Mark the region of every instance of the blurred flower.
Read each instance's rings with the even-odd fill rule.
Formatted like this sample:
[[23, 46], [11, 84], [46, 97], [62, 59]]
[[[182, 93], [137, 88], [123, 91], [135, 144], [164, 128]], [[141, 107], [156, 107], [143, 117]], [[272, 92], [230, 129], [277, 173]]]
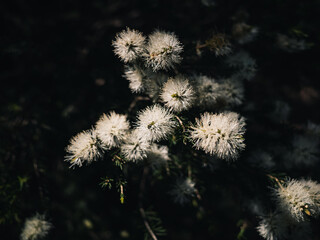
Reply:
[[181, 178], [177, 180], [173, 188], [169, 193], [169, 194], [173, 196], [175, 202], [180, 204], [182, 205], [190, 201], [190, 198], [194, 197], [196, 192], [195, 183], [189, 178], [184, 178], [186, 179]]
[[230, 54], [232, 51], [231, 44], [229, 40], [227, 39], [226, 35], [221, 33], [216, 33], [218, 34], [214, 34], [210, 39], [206, 40], [205, 45], [206, 46], [212, 51], [214, 52], [216, 56], [222, 56]]
[[237, 53], [228, 57], [226, 60], [227, 65], [237, 70], [237, 71], [233, 76], [233, 78], [241, 80], [246, 79], [246, 80], [250, 80], [255, 76], [257, 69], [257, 65], [255, 59], [252, 58], [248, 53], [244, 51], [241, 51]]
[[89, 164], [93, 161], [94, 161], [99, 157], [102, 155], [103, 146], [101, 146], [97, 138], [95, 130], [88, 130], [80, 133], [75, 136], [70, 140], [70, 144], [67, 146], [66, 150], [68, 154], [65, 158], [65, 160], [70, 162], [71, 163], [71, 167], [73, 167], [77, 164], [80, 168], [85, 161]]
[[154, 71], [163, 70], [167, 70], [173, 68], [175, 64], [179, 64], [181, 62], [182, 58], [180, 55], [183, 50], [182, 45], [174, 33], [168, 33], [161, 31], [157, 30], [149, 36], [149, 41], [146, 48], [148, 52], [145, 54], [146, 66], [151, 67]]
[[217, 98], [220, 96], [219, 85], [216, 81], [216, 80], [207, 76], [203, 75], [194, 75], [193, 77], [193, 81], [194, 89], [196, 89], [197, 96], [196, 103], [203, 108], [211, 109], [215, 106], [217, 102]]
[[243, 103], [244, 95], [244, 87], [242, 81], [241, 81], [237, 79], [229, 78], [230, 79], [225, 79], [218, 81], [220, 82], [219, 91], [219, 100], [223, 102], [226, 105], [230, 107], [241, 105]]
[[241, 22], [233, 25], [232, 32], [233, 36], [235, 37], [239, 44], [245, 44], [250, 42], [254, 40], [258, 34], [259, 32], [258, 28], [254, 26], [251, 26], [243, 22]]
[[267, 152], [260, 150], [256, 150], [250, 155], [249, 160], [251, 163], [264, 169], [272, 169], [275, 165], [275, 163], [273, 157]]
[[96, 124], [96, 132], [98, 137], [101, 141], [104, 146], [109, 149], [113, 147], [118, 147], [125, 138], [130, 127], [129, 123], [125, 115], [121, 115], [116, 113], [113, 111], [108, 114], [109, 115], [103, 114], [99, 119]]
[[131, 62], [141, 57], [145, 50], [145, 38], [139, 31], [126, 28], [128, 29], [124, 30], [116, 35], [116, 39], [112, 42], [114, 49], [115, 54], [123, 61], [126, 63]]
[[314, 165], [319, 159], [320, 152], [319, 147], [319, 140], [311, 136], [295, 135], [293, 138], [292, 143], [292, 147], [290, 151], [286, 153], [285, 158], [288, 166], [291, 167], [293, 161], [296, 165], [300, 165], [310, 166]]
[[306, 39], [300, 39], [289, 37], [286, 35], [282, 34], [278, 34], [277, 37], [277, 43], [278, 47], [285, 51], [290, 52], [296, 52], [305, 50], [310, 48], [310, 44], [309, 44], [304, 40]]
[[161, 96], [162, 99], [166, 106], [171, 109], [177, 112], [178, 112], [189, 109], [192, 105], [194, 100], [195, 93], [191, 85], [190, 85], [188, 80], [181, 77], [178, 77], [174, 78], [170, 78], [164, 85], [162, 89]]
[[286, 239], [286, 238], [288, 234], [288, 222], [285, 218], [283, 214], [280, 214], [276, 212], [272, 213], [269, 214], [269, 215], [261, 217], [261, 220], [257, 229], [261, 237], [262, 237], [267, 240], [275, 240]]
[[52, 224], [46, 220], [44, 215], [41, 215], [37, 213], [37, 214], [30, 218], [26, 219], [22, 232], [20, 236], [21, 240], [35, 240], [40, 239], [46, 236], [51, 228], [52, 228]]
[[147, 70], [145, 73], [145, 87], [146, 93], [149, 97], [153, 99], [153, 100], [155, 103], [158, 99], [162, 88], [164, 83], [168, 80], [168, 76], [167, 75], [162, 73], [158, 73], [152, 72]]
[[159, 141], [167, 138], [174, 130], [176, 124], [173, 118], [173, 114], [172, 114], [166, 109], [157, 104], [146, 108], [138, 114], [138, 118], [137, 125], [138, 136], [142, 139], [146, 141]]
[[243, 150], [245, 146], [244, 142], [245, 124], [244, 118], [233, 112], [226, 112], [218, 114], [214, 114], [206, 112], [202, 114], [200, 119], [196, 119], [196, 126], [192, 127], [191, 134], [191, 139], [193, 140], [195, 148], [204, 150], [205, 152], [223, 159], [230, 160], [235, 159], [239, 156], [239, 151]]
[[158, 169], [159, 169], [165, 165], [170, 160], [169, 153], [168, 155], [169, 150], [167, 146], [160, 145], [153, 143], [147, 151], [147, 157], [149, 161], [151, 168], [155, 170]]

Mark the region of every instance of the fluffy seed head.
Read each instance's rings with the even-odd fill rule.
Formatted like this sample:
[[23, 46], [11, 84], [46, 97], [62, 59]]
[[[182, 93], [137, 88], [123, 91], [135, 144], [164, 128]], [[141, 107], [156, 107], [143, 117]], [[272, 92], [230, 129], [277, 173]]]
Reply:
[[168, 33], [158, 30], [154, 32], [149, 36], [149, 41], [146, 48], [148, 52], [145, 54], [146, 66], [151, 67], [153, 71], [164, 70], [168, 70], [174, 67], [174, 65], [181, 63], [182, 58], [180, 55], [183, 50], [182, 45], [174, 33]]
[[201, 149], [210, 154], [226, 160], [230, 160], [235, 159], [238, 157], [240, 151], [245, 148], [244, 140], [243, 136], [245, 132], [245, 123], [244, 118], [240, 117], [237, 113], [231, 112], [226, 112], [218, 114], [214, 114], [206, 112], [202, 114], [200, 119], [196, 119], [196, 125], [192, 128], [190, 136], [194, 143], [194, 145], [197, 149]]
[[138, 136], [146, 141], [158, 141], [166, 139], [169, 135], [173, 133], [176, 124], [173, 118], [173, 114], [172, 114], [166, 109], [157, 104], [149, 107], [140, 112], [138, 116], [137, 126]]
[[108, 114], [109, 115], [103, 114], [99, 119], [96, 124], [96, 132], [98, 137], [106, 148], [110, 149], [110, 148], [119, 146], [123, 141], [125, 138], [128, 132], [130, 127], [126, 117], [125, 115], [118, 114], [113, 111]]
[[65, 158], [65, 160], [70, 162], [71, 163], [71, 167], [73, 167], [77, 164], [80, 168], [84, 162], [90, 163], [95, 160], [102, 155], [103, 146], [101, 146], [101, 145], [97, 138], [95, 130], [88, 130], [80, 133], [75, 136], [70, 140], [70, 144], [67, 146], [66, 150], [68, 154]]
[[128, 29], [124, 30], [116, 35], [116, 39], [112, 42], [114, 49], [115, 54], [124, 62], [126, 63], [131, 62], [141, 57], [145, 50], [145, 38], [139, 31], [126, 28]]
[[190, 198], [194, 197], [196, 192], [195, 184], [190, 178], [181, 178], [177, 180], [175, 185], [173, 189], [168, 193], [173, 196], [175, 202], [180, 204], [182, 205], [190, 201]]
[[52, 224], [46, 220], [44, 215], [37, 214], [32, 217], [27, 219], [25, 222], [22, 232], [20, 236], [21, 240], [35, 240], [40, 239], [46, 236], [51, 228], [52, 228]]
[[314, 217], [320, 214], [320, 185], [314, 181], [308, 180], [287, 180], [282, 186], [274, 190], [274, 195], [278, 203], [279, 208], [289, 216], [298, 222], [307, 220], [310, 217]]
[[140, 161], [147, 157], [147, 151], [150, 146], [150, 142], [145, 141], [139, 137], [136, 130], [133, 130], [127, 137], [122, 145], [120, 146], [121, 152], [123, 155], [127, 160], [135, 162]]
[[161, 94], [161, 98], [167, 107], [177, 112], [178, 112], [189, 109], [192, 105], [194, 101], [195, 95], [195, 93], [192, 87], [187, 79], [184, 79], [179, 77], [177, 78], [170, 78], [164, 85]]

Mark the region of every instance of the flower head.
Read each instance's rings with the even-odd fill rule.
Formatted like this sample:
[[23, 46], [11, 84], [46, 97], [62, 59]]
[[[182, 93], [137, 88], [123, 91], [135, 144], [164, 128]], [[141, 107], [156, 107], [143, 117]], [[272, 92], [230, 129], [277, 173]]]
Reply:
[[123, 141], [125, 138], [129, 130], [130, 126], [125, 115], [118, 114], [113, 111], [108, 114], [109, 115], [103, 114], [99, 119], [96, 124], [96, 132], [98, 137], [106, 148], [110, 149], [110, 148], [119, 146]]
[[248, 53], [244, 51], [241, 51], [227, 58], [226, 62], [229, 66], [230, 67], [234, 68], [238, 71], [233, 75], [233, 78], [236, 78], [240, 80], [247, 79], [245, 80], [250, 80], [255, 76], [257, 69], [257, 65], [255, 59], [252, 58]]
[[138, 136], [146, 141], [158, 141], [166, 139], [174, 130], [176, 124], [171, 113], [166, 109], [157, 104], [148, 107], [139, 113], [138, 117], [137, 126]]
[[316, 182], [309, 180], [287, 180], [283, 185], [276, 189], [274, 189], [274, 195], [278, 203], [280, 209], [288, 215], [298, 222], [304, 221], [309, 217], [314, 217], [320, 214], [320, 185]]
[[202, 114], [200, 119], [196, 119], [196, 124], [191, 131], [191, 138], [194, 142], [194, 146], [198, 149], [201, 149], [210, 154], [215, 155], [220, 158], [228, 160], [235, 159], [238, 157], [240, 151], [244, 149], [245, 145], [243, 136], [245, 132], [245, 123], [244, 118], [240, 117], [237, 113], [231, 112], [226, 112], [218, 114], [207, 113]]
[[76, 165], [80, 166], [81, 167], [84, 162], [90, 163], [95, 160], [102, 155], [102, 152], [103, 148], [97, 138], [96, 133], [94, 130], [88, 130], [80, 133], [75, 136], [70, 140], [70, 144], [67, 146], [66, 150], [68, 154], [65, 159], [65, 160], [70, 162], [72, 167]]
[[167, 107], [177, 112], [181, 112], [180, 111], [189, 109], [192, 105], [194, 100], [195, 94], [195, 93], [191, 85], [190, 85], [188, 80], [181, 78], [177, 77], [179, 78], [170, 78], [164, 85], [162, 89], [161, 96], [162, 101], [164, 102]]
[[131, 62], [141, 57], [145, 50], [145, 37], [138, 31], [127, 28], [127, 29], [117, 34], [116, 38], [112, 43], [114, 50], [115, 54], [123, 61], [126, 63]]
[[175, 202], [180, 204], [182, 205], [190, 201], [190, 198], [194, 197], [196, 192], [195, 184], [190, 178], [179, 178], [176, 182], [173, 189], [168, 193], [173, 196]]
[[276, 212], [270, 214], [266, 216], [261, 217], [261, 220], [257, 229], [261, 237], [262, 237], [267, 240], [274, 240], [283, 239], [287, 237], [288, 235], [288, 222], [284, 215]]
[[139, 137], [136, 130], [133, 130], [127, 137], [122, 145], [120, 146], [121, 152], [126, 159], [130, 161], [136, 162], [142, 160], [147, 157], [147, 151], [150, 145], [149, 141], [145, 141]]
[[37, 214], [32, 217], [27, 219], [25, 222], [22, 232], [20, 236], [21, 240], [35, 240], [40, 239], [46, 236], [51, 228], [52, 228], [52, 224], [46, 220], [44, 215]]
[[167, 70], [173, 68], [175, 64], [179, 64], [181, 62], [182, 58], [180, 55], [183, 50], [182, 45], [174, 33], [168, 33], [158, 30], [154, 32], [149, 36], [149, 41], [146, 48], [148, 52], [145, 54], [146, 66], [151, 67], [154, 71], [163, 70]]

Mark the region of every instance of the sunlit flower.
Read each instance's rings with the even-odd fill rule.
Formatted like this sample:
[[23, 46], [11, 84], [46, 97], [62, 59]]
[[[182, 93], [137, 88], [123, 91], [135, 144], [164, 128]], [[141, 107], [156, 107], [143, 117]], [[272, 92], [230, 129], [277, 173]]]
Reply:
[[147, 141], [145, 141], [139, 137], [136, 130], [133, 130], [127, 137], [124, 142], [120, 147], [122, 155], [128, 160], [131, 161], [135, 162], [140, 161], [147, 157], [147, 151], [150, 147], [150, 143]]
[[98, 137], [106, 148], [118, 147], [125, 138], [129, 130], [130, 126], [125, 115], [118, 114], [113, 111], [108, 114], [109, 115], [103, 114], [100, 118], [98, 122], [97, 120], [96, 127], [96, 132]]
[[226, 112], [218, 114], [214, 114], [206, 112], [202, 114], [200, 119], [196, 119], [196, 124], [190, 132], [194, 145], [197, 149], [201, 149], [210, 154], [215, 155], [220, 158], [228, 160], [236, 159], [238, 156], [240, 151], [245, 148], [244, 139], [245, 127], [245, 123], [244, 118], [240, 117], [237, 113], [231, 112]]
[[94, 130], [88, 130], [80, 133], [75, 136], [70, 140], [70, 144], [67, 146], [66, 150], [68, 154], [65, 159], [65, 160], [70, 162], [72, 167], [76, 165], [78, 165], [80, 168], [85, 161], [88, 164], [100, 157], [102, 156], [102, 152], [103, 148], [99, 142], [97, 138], [96, 133]]
[[274, 195], [278, 203], [279, 208], [290, 216], [298, 222], [307, 220], [310, 217], [314, 217], [320, 214], [320, 185], [316, 182], [309, 180], [288, 180], [281, 186], [275, 189], [274, 190]]
[[167, 138], [171, 134], [173, 133], [176, 124], [173, 118], [173, 114], [172, 114], [166, 109], [157, 104], [146, 108], [139, 113], [138, 117], [137, 126], [138, 136], [146, 141], [159, 141]]
[[148, 43], [146, 48], [147, 52], [145, 55], [146, 65], [150, 67], [155, 71], [157, 71], [161, 69], [166, 70], [173, 68], [177, 64], [181, 62], [182, 58], [180, 55], [183, 50], [182, 45], [174, 33], [169, 33], [157, 30], [150, 35]]
[[116, 35], [116, 39], [112, 42], [114, 49], [115, 54], [123, 61], [126, 63], [131, 62], [141, 57], [145, 50], [145, 38], [139, 31], [126, 28], [128, 29], [124, 30]]
[[187, 79], [184, 79], [180, 77], [175, 77], [177, 78], [170, 78], [164, 85], [162, 89], [161, 96], [162, 101], [164, 102], [167, 107], [177, 112], [178, 112], [189, 109], [192, 105], [195, 97], [195, 93], [192, 87]]

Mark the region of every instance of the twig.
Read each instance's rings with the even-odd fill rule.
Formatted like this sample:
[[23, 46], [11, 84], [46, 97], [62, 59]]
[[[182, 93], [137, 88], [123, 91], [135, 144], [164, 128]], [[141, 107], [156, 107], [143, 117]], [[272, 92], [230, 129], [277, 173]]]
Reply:
[[143, 207], [143, 194], [145, 187], [146, 178], [149, 171], [148, 167], [144, 167], [142, 178], [140, 184], [139, 201], [139, 210], [142, 218], [144, 222], [144, 224], [148, 232], [151, 236], [153, 240], [157, 240], [157, 238], [153, 231], [152, 230], [147, 219], [144, 208]]
[[266, 175], [271, 179], [275, 180], [281, 189], [284, 190], [284, 189], [279, 179], [276, 177], [269, 174]]
[[183, 130], [184, 133], [185, 131], [185, 127], [181, 119], [176, 115], [175, 116], [176, 118], [179, 122]]

